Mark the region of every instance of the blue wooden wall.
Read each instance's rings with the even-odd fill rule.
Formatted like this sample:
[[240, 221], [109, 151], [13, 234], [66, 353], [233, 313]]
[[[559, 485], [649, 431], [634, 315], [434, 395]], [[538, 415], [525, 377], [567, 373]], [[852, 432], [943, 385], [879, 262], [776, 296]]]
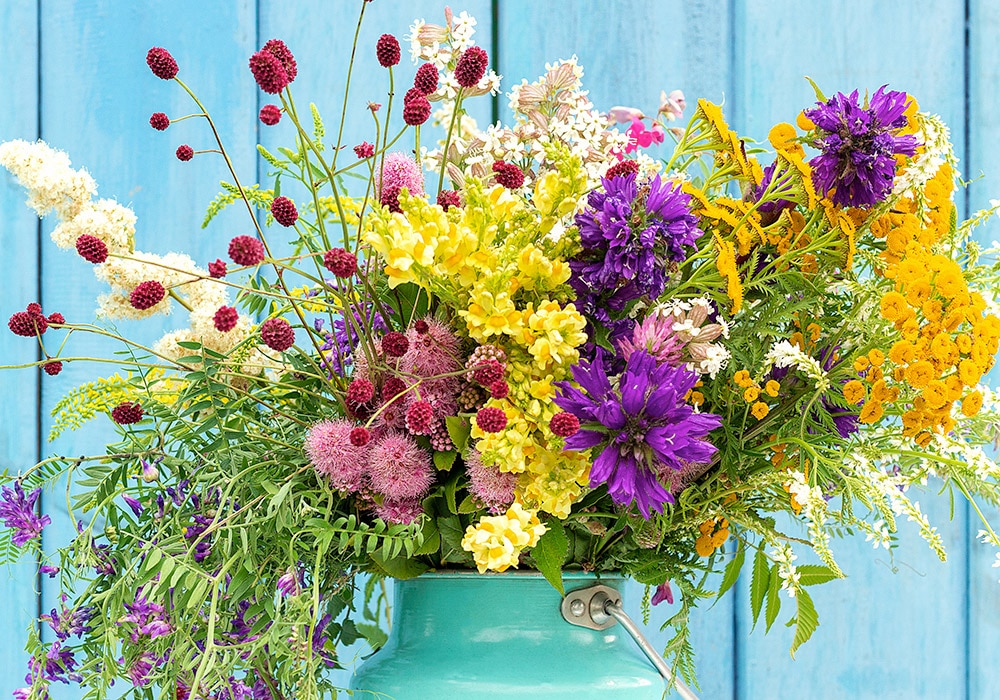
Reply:
[[[697, 96], [725, 102], [727, 115], [740, 132], [762, 140], [774, 120], [789, 120], [813, 99], [805, 74], [830, 91], [890, 85], [916, 94], [922, 107], [946, 117], [966, 176], [977, 180], [960, 206], [975, 210], [1000, 193], [1000, 3], [983, 0], [821, 0], [471, 0], [463, 7], [479, 19], [477, 40], [493, 54], [506, 85], [541, 74], [546, 61], [578, 54], [593, 102], [601, 108], [624, 103], [655, 111], [660, 90], [683, 89], [692, 105]], [[301, 66], [295, 88], [300, 102], [315, 101], [331, 124], [341, 109], [342, 77], [361, 0], [176, 0], [165, 4], [118, 0], [5, 0], [0, 3], [0, 139], [43, 137], [92, 172], [103, 195], [132, 205], [139, 217], [138, 246], [158, 253], [181, 249], [202, 262], [216, 258], [229, 237], [246, 231], [239, 216], [223, 216], [206, 232], [198, 226], [225, 166], [212, 156], [180, 164], [171, 154], [180, 143], [209, 147], [204, 125], [194, 119], [155, 133], [146, 123], [152, 111], [182, 114], [193, 111], [180, 90], [151, 76], [143, 60], [152, 45], [167, 46], [181, 65], [181, 76], [201, 95], [216, 119], [241, 177], [253, 181], [261, 171], [254, 152], [258, 138], [270, 146], [290, 136], [283, 126], [263, 130], [255, 116], [264, 101], [246, 69], [248, 56], [272, 36], [285, 39]], [[695, 618], [703, 698], [994, 698], [1000, 696], [1000, 670], [993, 653], [1000, 639], [1000, 585], [992, 554], [975, 543], [976, 525], [961, 507], [950, 521], [948, 504], [928, 493], [920, 503], [943, 533], [951, 559], [942, 565], [904, 524], [901, 547], [893, 559], [858, 542], [838, 542], [839, 559], [850, 580], [831, 583], [814, 591], [822, 626], [793, 662], [786, 651], [791, 638], [780, 625], [768, 636], [750, 630], [746, 587]], [[73, 320], [92, 319], [98, 286], [86, 264], [47, 241], [50, 226], [25, 209], [21, 191], [6, 178], [0, 185], [0, 249], [6, 262], [0, 278], [0, 318], [35, 300]], [[54, 379], [32, 371], [0, 372], [0, 469], [17, 470], [50, 453], [89, 454], [100, 450], [105, 434], [92, 428], [44, 444], [50, 408], [67, 389], [101, 374], [100, 368], [75, 364]], [[53, 583], [36, 581], [34, 561], [0, 572], [0, 697], [20, 685], [26, 659], [19, 642], [38, 611], [54, 606]], [[440, 23], [444, 0], [376, 0], [369, 5], [361, 42], [362, 66], [347, 109], [353, 123], [367, 126], [363, 107], [369, 99], [382, 102], [388, 79], [373, 67], [373, 40], [384, 31], [402, 36], [415, 16]], [[45, 551], [52, 552], [68, 533], [62, 490], [44, 493], [44, 507], [56, 520], [45, 534]], [[33, 360], [36, 351], [29, 343], [0, 332], [0, 363]], [[77, 342], [73, 354], [101, 353], [100, 343]], [[483, 125], [493, 105], [483, 98], [473, 112]], [[163, 328], [123, 329], [153, 339]], [[346, 143], [358, 143], [365, 133], [349, 129]], [[58, 686], [53, 698], [77, 696]], [[654, 623], [649, 636], [663, 641]], [[506, 99], [495, 106], [506, 115]]]

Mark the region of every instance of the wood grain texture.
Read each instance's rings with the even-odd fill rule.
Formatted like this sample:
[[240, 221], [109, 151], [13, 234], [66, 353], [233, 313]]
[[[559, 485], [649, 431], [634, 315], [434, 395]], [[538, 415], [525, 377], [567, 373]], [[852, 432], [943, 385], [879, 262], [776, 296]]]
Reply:
[[[35, 140], [38, 131], [37, 9], [34, 2], [21, 1], [0, 4], [0, 27], [17, 27], [21, 32], [20, 42], [0, 42], [0, 92], [7, 97], [4, 109], [0, 110], [0, 141], [16, 138]], [[4, 169], [0, 175], [0, 242], [10, 263], [0, 277], [0, 317], [4, 320], [38, 297], [38, 218], [24, 205], [25, 193]], [[23, 649], [27, 631], [37, 614], [37, 598], [35, 590], [36, 556], [28, 556], [9, 568], [0, 567], [0, 695], [24, 685], [27, 657]], [[40, 378], [52, 379], [35, 368], [0, 372], [0, 465], [0, 472], [18, 473], [34, 464], [38, 459], [37, 430], [38, 395]], [[38, 344], [33, 339], [14, 336], [4, 326], [0, 335], [0, 364], [28, 363], [38, 360]]]

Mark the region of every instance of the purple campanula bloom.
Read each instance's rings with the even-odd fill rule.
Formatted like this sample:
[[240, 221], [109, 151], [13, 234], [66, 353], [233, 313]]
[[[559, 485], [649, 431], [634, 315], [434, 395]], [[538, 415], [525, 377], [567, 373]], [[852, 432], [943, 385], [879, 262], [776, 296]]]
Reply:
[[837, 206], [869, 207], [885, 199], [891, 191], [897, 165], [895, 155], [912, 156], [918, 144], [914, 135], [897, 135], [907, 125], [906, 110], [907, 94], [899, 91], [886, 91], [883, 85], [871, 98], [867, 107], [860, 104], [857, 90], [848, 95], [839, 92], [826, 102], [805, 111], [805, 116], [815, 124], [819, 135], [815, 145], [823, 151], [809, 162], [813, 172], [813, 183], [817, 190], [830, 197]]
[[41, 489], [36, 489], [26, 496], [19, 482], [15, 481], [12, 489], [4, 486], [0, 492], [0, 517], [6, 527], [14, 529], [12, 540], [15, 546], [23, 547], [31, 541], [40, 537], [42, 529], [51, 522], [50, 516], [46, 515], [38, 516], [35, 511], [36, 504], [40, 495]]
[[575, 388], [568, 382], [557, 382], [559, 392], [553, 401], [563, 409], [575, 415], [581, 422], [580, 431], [564, 440], [566, 449], [580, 450], [594, 448], [597, 453], [590, 472], [590, 487], [606, 483], [613, 500], [620, 505], [635, 504], [647, 520], [653, 511], [662, 512], [663, 505], [674, 501], [661, 480], [660, 474], [680, 470], [689, 462], [709, 462], [717, 448], [703, 438], [721, 424], [721, 416], [706, 413], [696, 414], [684, 398], [697, 382], [697, 375], [684, 367], [673, 368], [668, 364], [657, 365], [655, 358], [640, 349], [632, 353], [616, 387], [612, 384], [604, 365], [603, 351], [599, 348], [592, 362], [582, 361], [572, 368], [573, 378], [581, 388]]

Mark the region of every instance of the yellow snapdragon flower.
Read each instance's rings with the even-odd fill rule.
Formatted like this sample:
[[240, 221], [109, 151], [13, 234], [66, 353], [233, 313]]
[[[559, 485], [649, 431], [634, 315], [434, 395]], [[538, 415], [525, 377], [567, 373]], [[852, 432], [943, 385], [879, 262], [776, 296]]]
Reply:
[[526, 510], [516, 501], [502, 516], [485, 516], [476, 524], [468, 527], [462, 541], [463, 550], [472, 552], [479, 573], [484, 573], [488, 570], [503, 572], [512, 566], [517, 569], [519, 556], [525, 548], [535, 546], [547, 528], [538, 520], [537, 511]]

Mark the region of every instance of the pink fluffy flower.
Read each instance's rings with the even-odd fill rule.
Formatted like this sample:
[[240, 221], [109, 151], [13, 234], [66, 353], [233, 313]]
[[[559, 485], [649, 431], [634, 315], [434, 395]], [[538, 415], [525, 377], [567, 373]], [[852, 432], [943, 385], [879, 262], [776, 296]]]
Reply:
[[421, 448], [412, 437], [397, 431], [390, 431], [376, 442], [370, 453], [370, 484], [375, 491], [392, 500], [399, 501], [419, 499], [427, 492], [433, 480], [433, 469], [430, 454]]
[[459, 360], [460, 354], [460, 342], [457, 336], [443, 323], [431, 317], [422, 320], [427, 324], [426, 330], [422, 333], [413, 328], [407, 330], [408, 350], [400, 360], [400, 367], [403, 372], [415, 374], [421, 377], [429, 377], [458, 371], [462, 366]]
[[493, 466], [483, 465], [479, 451], [471, 447], [464, 456], [466, 470], [470, 480], [469, 488], [472, 494], [481, 500], [491, 513], [498, 514], [505, 512], [513, 501], [517, 479], [515, 474], [504, 472]]
[[416, 521], [424, 512], [421, 503], [418, 499], [411, 499], [397, 500], [386, 498], [383, 502], [375, 507], [375, 511], [378, 517], [388, 523], [399, 524], [410, 524]]
[[370, 444], [357, 446], [351, 443], [351, 433], [357, 425], [347, 420], [317, 422], [308, 432], [305, 442], [305, 448], [316, 471], [327, 478], [334, 487], [341, 490], [351, 492], [359, 490], [363, 484], [365, 471], [368, 465], [371, 448]]
[[641, 324], [636, 326], [631, 339], [627, 338], [619, 339], [619, 348], [623, 359], [627, 361], [633, 352], [640, 350], [647, 352], [655, 359], [658, 365], [667, 363], [675, 367], [680, 365], [685, 343], [677, 337], [673, 330], [674, 319], [669, 316], [663, 317], [655, 314], [646, 317]]
[[380, 203], [395, 212], [402, 212], [397, 199], [401, 190], [405, 187], [411, 196], [424, 197], [424, 186], [423, 174], [420, 167], [412, 156], [401, 152], [395, 152], [386, 155], [383, 168], [375, 168], [375, 185], [379, 198]]

